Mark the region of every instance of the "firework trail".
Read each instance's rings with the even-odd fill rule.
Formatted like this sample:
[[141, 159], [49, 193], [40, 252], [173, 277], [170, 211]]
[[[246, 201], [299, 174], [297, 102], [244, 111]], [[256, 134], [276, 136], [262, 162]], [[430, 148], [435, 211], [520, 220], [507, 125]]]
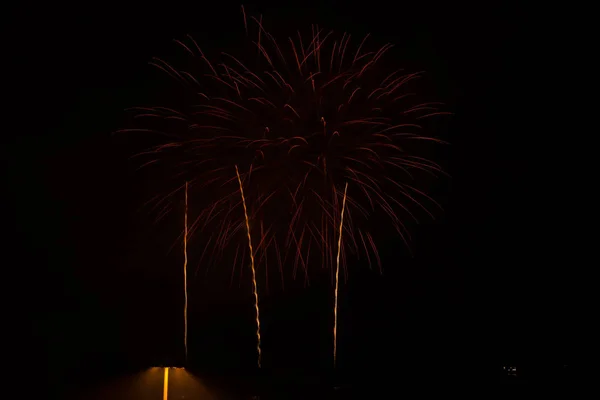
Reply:
[[333, 357], [334, 368], [335, 368], [337, 359], [337, 332], [338, 298], [339, 275], [340, 259], [342, 240], [344, 214], [346, 202], [347, 194], [348, 183], [346, 183], [344, 193], [339, 227], [338, 248], [336, 260], [335, 285], [334, 296], [334, 321], [333, 336], [334, 340]]
[[185, 359], [187, 362], [188, 352], [188, 294], [187, 275], [188, 255], [187, 250], [188, 228], [188, 182], [186, 182], [185, 189], [185, 204], [184, 227], [184, 264], [183, 268], [184, 280], [184, 337]]
[[248, 243], [251, 265], [253, 289], [253, 293], [255, 300], [255, 304], [257, 331], [256, 330], [257, 339], [258, 365], [259, 369], [261, 366], [261, 347], [260, 324], [258, 297], [256, 277], [255, 269], [254, 256], [254, 252], [253, 250], [248, 215], [244, 193], [242, 183], [237, 165], [236, 164], [235, 168], [241, 196], [244, 212], [247, 235]]

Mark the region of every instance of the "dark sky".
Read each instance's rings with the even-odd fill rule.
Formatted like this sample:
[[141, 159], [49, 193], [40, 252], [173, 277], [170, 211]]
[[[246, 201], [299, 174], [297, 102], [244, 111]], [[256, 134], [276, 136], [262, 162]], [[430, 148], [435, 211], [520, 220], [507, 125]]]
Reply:
[[[571, 306], [575, 239], [564, 235], [563, 191], [552, 189], [557, 167], [542, 167], [547, 157], [535, 111], [537, 91], [539, 37], [530, 33], [531, 12], [497, 5], [468, 6], [400, 5], [365, 1], [357, 6], [284, 2], [259, 6], [246, 4], [248, 12], [260, 13], [276, 26], [309, 26], [314, 22], [361, 36], [369, 32], [381, 42], [391, 41], [409, 69], [427, 70], [436, 94], [457, 114], [448, 121], [446, 136], [451, 143], [442, 162], [453, 178], [440, 184], [436, 194], [446, 208], [436, 221], [424, 221], [415, 231], [414, 258], [409, 258], [399, 242], [381, 243], [385, 273], [382, 277], [364, 267], [356, 269], [343, 293], [340, 329], [340, 364], [356, 372], [365, 364], [372, 371], [391, 371], [453, 364], [470, 371], [494, 368], [504, 363], [567, 362], [572, 353]], [[169, 231], [152, 226], [150, 215], [135, 212], [147, 194], [141, 188], [152, 183], [133, 180], [127, 158], [131, 148], [111, 138], [110, 132], [121, 127], [124, 108], [159, 99], [173, 82], [147, 65], [151, 57], [168, 53], [174, 39], [189, 33], [210, 38], [216, 48], [243, 34], [239, 5], [165, 2], [156, 4], [84, 5], [50, 5], [15, 11], [8, 27], [11, 40], [4, 51], [14, 72], [16, 88], [4, 157], [9, 162], [7, 221], [15, 220], [9, 243], [12, 263], [18, 271], [20, 300], [28, 317], [24, 337], [32, 338], [23, 351], [57, 387], [83, 379], [90, 371], [114, 370], [137, 365], [151, 365], [180, 357], [179, 254], [165, 254], [174, 239]], [[330, 362], [328, 283], [271, 292], [263, 303], [265, 364], [277, 367], [317, 370]], [[222, 288], [208, 283], [196, 286], [206, 295], [197, 297], [191, 325], [193, 354], [200, 367], [245, 371], [253, 366], [253, 331], [250, 286], [241, 286], [208, 297]]]

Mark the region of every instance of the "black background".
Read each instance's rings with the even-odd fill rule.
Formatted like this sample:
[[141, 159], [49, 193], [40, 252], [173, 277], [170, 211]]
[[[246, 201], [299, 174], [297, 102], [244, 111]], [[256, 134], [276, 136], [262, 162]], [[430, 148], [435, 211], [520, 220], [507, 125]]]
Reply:
[[[426, 70], [437, 95], [455, 113], [445, 127], [444, 137], [451, 142], [442, 161], [453, 179], [441, 183], [436, 194], [446, 211], [416, 228], [412, 260], [397, 239], [381, 244], [384, 276], [361, 266], [343, 287], [340, 335], [340, 365], [356, 374], [410, 372], [414, 375], [493, 376], [505, 363], [522, 365], [531, 375], [573, 359], [576, 235], [569, 234], [569, 181], [559, 162], [551, 163], [550, 134], [541, 124], [539, 82], [547, 71], [540, 66], [545, 32], [533, 28], [538, 17], [533, 11], [497, 5], [369, 4], [297, 3], [246, 5], [247, 13], [261, 13], [275, 27], [290, 24], [305, 28], [314, 23], [362, 36], [369, 32], [380, 42], [391, 41], [408, 69]], [[6, 119], [4, 158], [8, 163], [8, 206], [4, 209], [10, 229], [6, 269], [19, 277], [5, 282], [11, 302], [24, 306], [17, 311], [17, 358], [35, 366], [48, 381], [37, 389], [58, 389], [130, 367], [155, 365], [180, 359], [179, 254], [166, 254], [174, 238], [170, 231], [153, 225], [150, 217], [137, 210], [147, 194], [141, 189], [150, 183], [134, 182], [127, 159], [134, 144], [116, 140], [109, 133], [121, 127], [124, 108], [160, 99], [173, 83], [147, 64], [151, 57], [171, 52], [173, 39], [191, 33], [217, 48], [231, 45], [244, 34], [239, 5], [222, 2], [185, 4], [171, 2], [152, 5], [139, 3], [23, 6], [9, 14], [4, 55], [9, 61], [10, 103], [15, 106]], [[316, 372], [330, 363], [329, 282], [314, 285], [270, 292], [263, 302], [265, 366]], [[241, 284], [198, 304], [191, 317], [192, 357], [200, 368], [218, 371], [251, 371], [255, 358], [250, 286]]]

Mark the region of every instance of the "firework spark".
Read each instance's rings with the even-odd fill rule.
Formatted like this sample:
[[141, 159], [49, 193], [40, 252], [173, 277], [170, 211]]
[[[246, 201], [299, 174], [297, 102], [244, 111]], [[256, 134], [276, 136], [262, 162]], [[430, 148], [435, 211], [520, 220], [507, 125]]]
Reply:
[[185, 189], [185, 204], [184, 227], [184, 264], [183, 268], [184, 280], [184, 337], [185, 359], [187, 362], [188, 352], [188, 294], [187, 275], [188, 255], [187, 250], [188, 228], [188, 182], [186, 182]]
[[336, 261], [335, 283], [334, 298], [334, 321], [333, 336], [334, 340], [333, 357], [334, 367], [336, 366], [337, 356], [337, 342], [338, 300], [339, 275], [340, 259], [342, 240], [343, 229], [344, 213], [346, 204], [347, 192], [348, 185], [346, 182], [344, 193], [341, 212], [340, 216], [340, 220], [338, 242], [338, 247]]
[[255, 306], [257, 330], [256, 332], [257, 340], [258, 366], [260, 369], [261, 365], [261, 347], [260, 324], [260, 319], [258, 297], [256, 277], [254, 258], [254, 252], [252, 244], [248, 214], [244, 194], [243, 187], [238, 168], [236, 164], [235, 168], [241, 196], [244, 212], [247, 235], [251, 266], [253, 290], [253, 294], [255, 299], [254, 307]]

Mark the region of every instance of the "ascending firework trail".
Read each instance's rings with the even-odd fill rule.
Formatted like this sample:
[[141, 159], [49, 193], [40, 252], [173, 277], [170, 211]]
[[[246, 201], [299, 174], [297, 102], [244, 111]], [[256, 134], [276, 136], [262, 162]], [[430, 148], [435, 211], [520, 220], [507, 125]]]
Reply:
[[339, 230], [338, 245], [336, 261], [335, 283], [334, 298], [334, 321], [333, 336], [334, 340], [333, 357], [334, 368], [335, 368], [337, 359], [337, 332], [338, 298], [339, 276], [340, 259], [342, 240], [344, 214], [346, 202], [348, 184], [346, 183], [344, 191], [340, 221]]
[[253, 291], [255, 302], [256, 319], [257, 329], [256, 333], [257, 339], [258, 367], [261, 368], [261, 347], [260, 324], [260, 319], [257, 288], [255, 267], [254, 260], [254, 252], [253, 250], [248, 215], [242, 183], [237, 165], [235, 167], [241, 196], [244, 212], [247, 235], [250, 256], [252, 277]]
[[185, 356], [185, 360], [187, 363], [188, 351], [188, 296], [187, 273], [188, 257], [187, 250], [188, 228], [188, 182], [186, 182], [185, 187], [185, 204], [184, 227], [184, 265], [183, 269], [184, 279], [184, 340]]

